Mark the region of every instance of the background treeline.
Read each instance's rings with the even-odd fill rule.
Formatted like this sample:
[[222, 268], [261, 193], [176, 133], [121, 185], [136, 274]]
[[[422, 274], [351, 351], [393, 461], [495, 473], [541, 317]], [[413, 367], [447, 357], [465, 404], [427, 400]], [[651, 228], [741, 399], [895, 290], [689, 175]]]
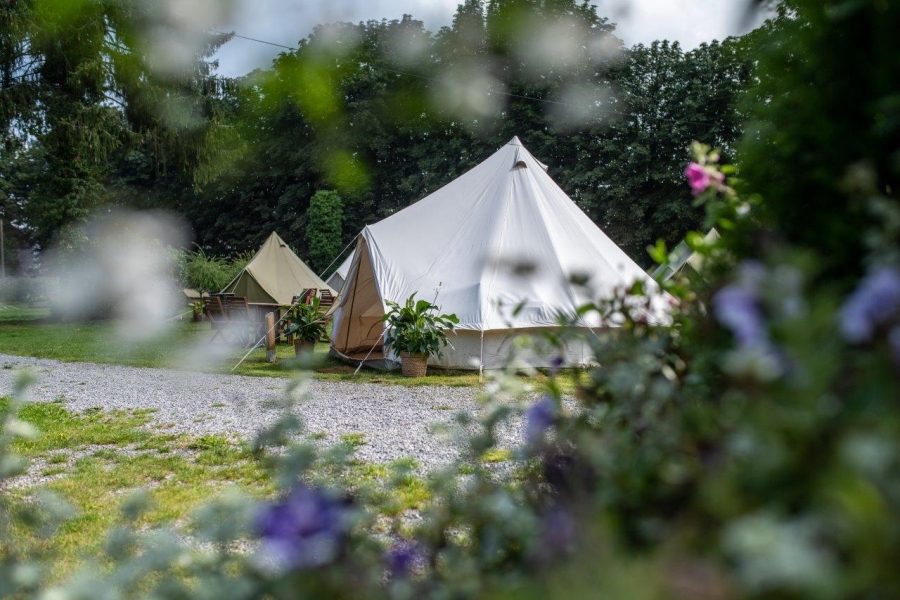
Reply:
[[[67, 27], [57, 27], [50, 0], [4, 2], [0, 10], [0, 216], [16, 228], [8, 238], [9, 249], [79, 241], [67, 229], [101, 207], [169, 208], [184, 216], [195, 232], [195, 241], [210, 255], [229, 255], [254, 249], [275, 229], [319, 270], [361, 229], [427, 195], [474, 166], [515, 135], [548, 167], [550, 174], [606, 233], [638, 261], [648, 263], [645, 247], [661, 238], [672, 244], [701, 223], [702, 213], [683, 184], [682, 173], [693, 139], [721, 147], [728, 156], [741, 132], [737, 98], [750, 82], [752, 36], [707, 44], [688, 52], [667, 41], [625, 49], [612, 24], [588, 4], [569, 0], [468, 0], [459, 6], [451, 25], [432, 33], [410, 15], [401, 20], [322, 26], [267, 68], [234, 80], [217, 77], [212, 56], [230, 36], [180, 30], [146, 3], [78, 1], [67, 8]], [[186, 52], [162, 58], [146, 51], [148, 25], [194, 40]], [[317, 210], [310, 200], [322, 190], [334, 191]]]

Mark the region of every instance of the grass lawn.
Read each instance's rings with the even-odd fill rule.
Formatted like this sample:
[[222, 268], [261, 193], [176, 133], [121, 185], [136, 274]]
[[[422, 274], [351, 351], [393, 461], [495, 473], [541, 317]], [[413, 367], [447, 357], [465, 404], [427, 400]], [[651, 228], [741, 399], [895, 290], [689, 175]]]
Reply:
[[[0, 353], [75, 362], [88, 362], [146, 367], [182, 368], [254, 376], [289, 377], [295, 366], [293, 347], [282, 343], [277, 346], [278, 363], [267, 363], [264, 349], [255, 349], [239, 367], [231, 371], [247, 350], [223, 348], [221, 344], [205, 344], [212, 334], [208, 323], [178, 322], [168, 334], [149, 342], [128, 346], [119, 341], [113, 324], [108, 322], [62, 323], [51, 321], [47, 310], [16, 306], [0, 310]], [[471, 371], [451, 371], [431, 368], [425, 378], [405, 378], [398, 372], [386, 372], [363, 368], [355, 375], [355, 368], [329, 357], [327, 344], [319, 343], [314, 354], [318, 362], [316, 377], [323, 380], [364, 382], [412, 386], [425, 385], [480, 386], [478, 374]], [[573, 373], [563, 377], [563, 386], [573, 390], [579, 374]], [[203, 361], [215, 352], [217, 360]]]
[[[253, 455], [247, 444], [220, 436], [193, 437], [172, 434], [151, 425], [152, 412], [147, 410], [71, 413], [58, 403], [29, 403], [20, 408], [19, 417], [37, 426], [41, 434], [35, 439], [15, 441], [11, 450], [31, 461], [30, 475], [41, 477], [36, 486], [14, 486], [2, 491], [13, 504], [26, 505], [42, 488], [61, 494], [77, 511], [49, 542], [38, 540], [19, 525], [15, 526], [13, 543], [19, 546], [36, 544], [53, 557], [51, 578], [58, 581], [85, 565], [97, 562], [107, 532], [121, 521], [121, 504], [136, 490], [147, 490], [152, 506], [136, 523], [142, 529], [167, 524], [190, 536], [189, 518], [193, 511], [229, 489], [253, 498], [271, 498], [277, 494], [274, 477], [266, 466], [266, 458]], [[351, 461], [348, 469], [309, 474], [314, 481], [338, 481], [352, 489], [364, 490], [377, 514], [391, 517], [422, 506], [431, 496], [423, 480], [407, 471], [418, 467], [411, 458], [388, 465]], [[350, 448], [366, 442], [356, 438], [341, 441]], [[8, 407], [8, 399], [0, 398], [0, 414]]]
[[[208, 323], [178, 322], [169, 333], [150, 342], [127, 345], [118, 340], [114, 324], [109, 322], [59, 323], [49, 319], [49, 310], [17, 306], [0, 311], [0, 353], [53, 359], [71, 362], [89, 362], [146, 367], [181, 368], [190, 363], [190, 353], [200, 356], [216, 354], [216, 359], [199, 367], [203, 370], [256, 376], [289, 377], [295, 366], [293, 347], [282, 343], [277, 346], [278, 364], [267, 363], [264, 349], [255, 349], [237, 369], [231, 370], [246, 353], [246, 349], [223, 349], [221, 344], [206, 345], [205, 341], [212, 336]], [[424, 378], [404, 378], [400, 374], [364, 369], [354, 376], [354, 368], [329, 357], [327, 343], [316, 346], [315, 356], [320, 365], [316, 377], [328, 380], [385, 383], [404, 385], [436, 385], [469, 386], [478, 385], [478, 375], [471, 372], [453, 372], [436, 370]]]

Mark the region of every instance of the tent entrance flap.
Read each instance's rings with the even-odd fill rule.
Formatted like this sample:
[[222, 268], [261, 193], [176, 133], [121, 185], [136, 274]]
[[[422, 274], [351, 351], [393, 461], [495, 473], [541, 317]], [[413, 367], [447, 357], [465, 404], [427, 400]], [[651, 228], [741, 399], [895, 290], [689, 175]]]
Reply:
[[373, 356], [382, 357], [382, 343], [384, 306], [377, 287], [368, 245], [364, 237], [361, 237], [355, 255], [355, 265], [351, 268], [344, 286], [340, 320], [336, 327], [337, 333], [333, 338], [333, 347], [340, 353], [350, 356], [371, 351], [376, 346]]

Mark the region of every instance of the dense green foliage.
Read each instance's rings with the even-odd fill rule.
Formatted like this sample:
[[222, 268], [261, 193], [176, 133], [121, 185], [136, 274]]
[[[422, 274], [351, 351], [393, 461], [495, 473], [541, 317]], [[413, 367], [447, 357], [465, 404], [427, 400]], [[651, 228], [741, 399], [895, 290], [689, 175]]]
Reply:
[[[568, 194], [636, 260], [647, 263], [644, 247], [660, 238], [674, 244], [703, 218], [678, 180], [691, 141], [698, 138], [730, 150], [739, 134], [736, 98], [748, 81], [751, 58], [741, 40], [709, 43], [689, 52], [667, 41], [625, 50], [612, 25], [591, 6], [571, 0], [469, 0], [460, 6], [451, 26], [431, 33], [416, 19], [318, 27], [297, 49], [280, 55], [271, 67], [229, 82], [216, 78], [208, 58], [228, 36], [201, 37], [185, 71], [159, 70], [140, 50], [147, 47], [148, 23], [178, 28], [143, 4], [83, 1], [51, 23], [44, 22], [60, 7], [49, 0], [20, 1], [6, 4], [13, 17], [3, 32], [2, 67], [7, 75], [0, 93], [4, 147], [0, 152], [0, 216], [17, 223], [16, 244], [44, 244], [60, 236], [62, 227], [86, 217], [93, 209], [113, 204], [172, 209], [187, 217], [202, 248], [219, 256], [254, 249], [275, 229], [315, 265], [326, 266], [360, 229], [435, 191], [518, 135]], [[328, 189], [341, 193], [343, 228], [335, 238], [333, 222], [317, 233], [316, 192]], [[69, 47], [64, 65], [57, 51], [57, 38]], [[69, 26], [80, 38], [66, 42]]]
[[0, 216], [18, 225], [20, 241], [44, 246], [60, 238], [63, 228], [82, 221], [98, 208], [128, 202], [157, 206], [162, 200], [152, 197], [167, 189], [178, 189], [172, 178], [181, 173], [189, 183], [212, 177], [215, 163], [226, 156], [221, 147], [231, 128], [218, 128], [224, 84], [211, 75], [214, 65], [207, 60], [230, 36], [192, 32], [197, 39], [188, 56], [159, 57], [173, 46], [151, 50], [152, 36], [188, 36], [163, 5], [125, 0], [113, 2], [42, 0], [13, 0], [0, 7], [0, 163], [3, 167], [3, 202]]
[[[879, 201], [879, 196], [896, 194], [900, 186], [898, 102], [896, 83], [900, 77], [900, 61], [895, 60], [897, 44], [891, 15], [896, 16], [896, 2], [849, 2], [806, 7], [804, 19], [781, 18], [775, 26], [779, 34], [760, 45], [760, 60], [765, 62], [755, 94], [747, 100], [754, 106], [742, 150], [742, 175], [749, 189], [763, 196], [766, 218], [777, 223], [785, 241], [815, 252], [825, 278], [839, 277], [845, 285], [869, 264], [896, 257], [876, 256], [884, 252], [897, 253], [889, 246], [898, 239], [894, 230], [888, 240], [873, 231], [891, 220], [889, 204]], [[802, 56], [792, 51], [787, 41], [813, 50]], [[795, 2], [786, 2], [781, 10], [788, 15]], [[837, 29], [842, 33], [829, 40], [828, 32]], [[836, 121], [841, 126], [823, 126]]]
[[342, 229], [343, 205], [340, 196], [333, 191], [319, 190], [312, 196], [307, 214], [306, 242], [309, 249], [307, 253], [309, 266], [317, 273], [327, 276], [331, 274], [322, 272], [331, 265], [337, 267], [335, 260], [342, 248]]

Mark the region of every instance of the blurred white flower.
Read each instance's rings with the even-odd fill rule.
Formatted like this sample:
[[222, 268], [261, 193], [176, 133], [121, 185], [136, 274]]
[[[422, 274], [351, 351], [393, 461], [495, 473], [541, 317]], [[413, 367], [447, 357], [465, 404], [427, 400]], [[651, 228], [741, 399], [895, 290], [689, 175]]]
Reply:
[[144, 50], [150, 68], [161, 74], [174, 75], [189, 74], [194, 67], [197, 56], [203, 53], [208, 42], [210, 32], [222, 26], [227, 22], [233, 7], [233, 0], [143, 0], [142, 5], [148, 23], [143, 33]]
[[163, 333], [175, 322], [171, 320], [181, 307], [183, 299], [174, 276], [175, 266], [173, 256], [166, 247], [182, 247], [187, 239], [185, 226], [173, 217], [162, 213], [119, 212], [102, 216], [87, 224], [83, 231], [89, 241], [85, 248], [71, 255], [57, 254], [54, 269], [60, 283], [54, 302], [54, 311], [65, 319], [114, 318], [117, 323], [116, 333], [123, 341], [134, 342], [151, 338]]
[[607, 87], [588, 83], [567, 84], [555, 99], [556, 104], [550, 105], [550, 117], [559, 128], [566, 129], [575, 129], [604, 120], [616, 114], [609, 101], [611, 96], [610, 91]]
[[392, 37], [389, 41], [390, 52], [396, 57], [399, 63], [406, 65], [419, 65], [430, 48], [429, 41], [425, 33], [417, 29], [409, 27], [401, 30], [398, 36]]
[[539, 77], [549, 70], [561, 68], [572, 69], [586, 54], [587, 31], [581, 23], [573, 19], [565, 18], [549, 21], [545, 18], [536, 15], [524, 21], [514, 38], [516, 42], [515, 51], [528, 67], [530, 75]]
[[504, 95], [506, 91], [504, 84], [490, 74], [484, 64], [471, 64], [458, 67], [452, 70], [440, 80], [439, 84], [432, 88], [433, 102], [441, 108], [462, 119], [482, 119], [498, 115], [504, 105]]

